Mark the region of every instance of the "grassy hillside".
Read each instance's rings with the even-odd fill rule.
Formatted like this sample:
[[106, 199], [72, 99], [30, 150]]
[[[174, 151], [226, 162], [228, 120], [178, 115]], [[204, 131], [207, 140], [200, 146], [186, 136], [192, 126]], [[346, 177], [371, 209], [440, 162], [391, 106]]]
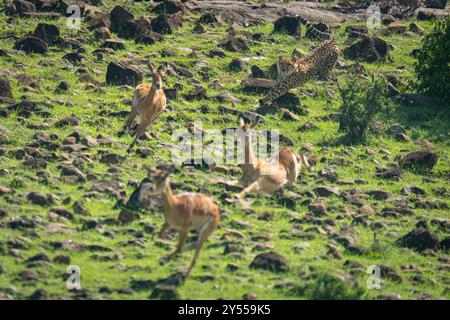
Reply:
[[[186, 11], [183, 26], [154, 45], [138, 45], [132, 40], [125, 40], [125, 49], [98, 57], [92, 53], [101, 43], [83, 21], [81, 30], [67, 29], [64, 18], [56, 19], [16, 17], [12, 20], [3, 11], [0, 15], [0, 35], [14, 33], [19, 38], [33, 31], [40, 21], [58, 25], [63, 38], [74, 37], [80, 40], [87, 51], [82, 62], [76, 67], [61, 58], [71, 50], [51, 47], [46, 54], [21, 54], [14, 52], [0, 58], [0, 74], [11, 81], [14, 99], [41, 102], [43, 114], [32, 114], [26, 118], [14, 112], [0, 119], [0, 133], [9, 139], [0, 145], [0, 186], [9, 192], [0, 193], [0, 293], [20, 300], [41, 295], [52, 298], [145, 299], [150, 298], [153, 283], [187, 267], [194, 251], [186, 252], [166, 265], [159, 265], [159, 259], [175, 248], [177, 235], [166, 241], [157, 240], [155, 236], [163, 221], [163, 210], [141, 210], [137, 220], [125, 225], [116, 223], [121, 208], [117, 201], [126, 201], [146, 174], [143, 166], [170, 162], [171, 133], [190, 122], [201, 121], [203, 129], [223, 129], [235, 126], [237, 116], [218, 112], [219, 105], [232, 105], [212, 98], [226, 91], [242, 101], [234, 107], [243, 111], [256, 111], [261, 94], [244, 92], [241, 81], [248, 77], [252, 64], [267, 69], [281, 55], [289, 55], [295, 47], [309, 52], [315, 41], [272, 33], [273, 23], [236, 29], [246, 35], [262, 33], [261, 40], [249, 42], [249, 53], [226, 52], [225, 58], [211, 57], [209, 53], [228, 32], [228, 25], [206, 26], [206, 33], [198, 34], [191, 31], [200, 15]], [[259, 299], [302, 299], [327, 297], [372, 299], [399, 295], [402, 299], [435, 297], [448, 299], [450, 295], [450, 258], [444, 250], [422, 254], [395, 244], [395, 240], [412, 230], [419, 220], [425, 220], [440, 240], [449, 236], [448, 221], [450, 217], [449, 161], [450, 151], [448, 106], [434, 107], [395, 105], [390, 113], [382, 116], [378, 133], [370, 135], [365, 143], [347, 146], [341, 142], [344, 133], [338, 131], [339, 123], [332, 115], [339, 111], [341, 101], [337, 87], [332, 81], [311, 81], [303, 87], [292, 91], [300, 97], [304, 112], [298, 121], [283, 120], [281, 113], [266, 116], [259, 129], [277, 129], [294, 142], [294, 150], [300, 153], [304, 144], [312, 144], [311, 154], [318, 159], [313, 171], [302, 173], [298, 183], [284, 191], [286, 196], [295, 200], [295, 208], [285, 207], [276, 196], [250, 195], [247, 204], [225, 201], [233, 192], [214, 182], [219, 178], [239, 178], [239, 168], [230, 166], [227, 174], [204, 169], [182, 169], [172, 177], [175, 191], [201, 191], [217, 199], [222, 212], [222, 224], [203, 248], [198, 264], [187, 281], [177, 289], [182, 299], [239, 299], [251, 292]], [[107, 85], [104, 78], [110, 61], [130, 61], [146, 70], [145, 63], [148, 59], [155, 63], [172, 62], [192, 72], [196, 80], [168, 75], [163, 86], [167, 88], [179, 87], [179, 100], [168, 100], [168, 108], [151, 129], [160, 137], [139, 141], [139, 146], [148, 150], [149, 156], [125, 153], [132, 136], [117, 137], [125, 117], [107, 116], [112, 112], [129, 110], [133, 87]], [[377, 35], [394, 46], [390, 61], [379, 63], [361, 63], [367, 70], [397, 77], [406, 83], [414, 79], [412, 50], [420, 47], [421, 36]], [[377, 166], [390, 167], [397, 155], [421, 149], [414, 141], [428, 139], [433, 145], [439, 159], [432, 171], [403, 171], [400, 181], [379, 178], [375, 175]], [[285, 257], [289, 264], [288, 270], [281, 273], [248, 268], [257, 253], [274, 251]], [[74, 153], [60, 148], [75, 130], [82, 137], [105, 138], [102, 143]], [[393, 269], [383, 274], [382, 290], [366, 289], [367, 266], [380, 265]], [[69, 264], [81, 267], [81, 290], [72, 292], [65, 288], [66, 269]], [[26, 148], [40, 132], [55, 135], [56, 150]], [[61, 164], [75, 163], [87, 177], [85, 183], [66, 180], [61, 174]], [[384, 132], [395, 122], [405, 127], [411, 141], [399, 141]], [[30, 191], [53, 195], [53, 204], [42, 206], [31, 203], [27, 196]], [[353, 237], [360, 253], [351, 253], [334, 240], [336, 235]], [[383, 217], [382, 210], [403, 205], [411, 209], [414, 214], [395, 217]], [[308, 192], [321, 185], [338, 189], [340, 196], [319, 197]], [[342, 67], [334, 71], [342, 85], [358, 80]], [[29, 157], [46, 157], [46, 168], [33, 168], [23, 164]], [[333, 31], [341, 48], [346, 47], [346, 22]], [[227, 67], [234, 57], [248, 60], [245, 70], [236, 72]], [[136, 17], [151, 16], [143, 1], [129, 8]], [[206, 98], [189, 100], [185, 96], [193, 92], [196, 83], [206, 89]], [[389, 193], [388, 200], [376, 200], [364, 193], [379, 188]], [[60, 241], [87, 246], [83, 250], [56, 248], [51, 243]], [[117, 154], [120, 163], [112, 165], [101, 163], [101, 156], [108, 153]], [[78, 125], [55, 126], [56, 121], [73, 115], [78, 118]], [[309, 203], [322, 203], [327, 211], [321, 215], [310, 213]], [[425, 191], [425, 195], [404, 194], [400, 191], [406, 186], [415, 186]], [[27, 218], [35, 223], [33, 227], [16, 227], [10, 222]], [[90, 217], [74, 212], [73, 204], [81, 200]], [[1, 38], [0, 49], [10, 50], [15, 42], [13, 38]], [[338, 178], [336, 182], [320, 175], [322, 168], [335, 172]], [[47, 255], [37, 263], [30, 263], [27, 259], [41, 253]], [[359, 194], [359, 204], [352, 203], [344, 194]], [[55, 90], [62, 80], [69, 84], [69, 89], [63, 92]], [[50, 213], [55, 206], [65, 208], [70, 214]], [[53, 258], [63, 255], [70, 257], [70, 263], [60, 263]], [[298, 131], [308, 121], [316, 126], [314, 130]], [[236, 253], [224, 254], [224, 248], [233, 242]], [[420, 21], [420, 25], [431, 33], [433, 23]], [[439, 227], [435, 219], [447, 219], [447, 227]], [[372, 229], [374, 224], [379, 226], [376, 243]], [[86, 221], [93, 221], [95, 228], [86, 230]], [[111, 188], [95, 189], [99, 182]], [[347, 66], [355, 63], [340, 57]]]

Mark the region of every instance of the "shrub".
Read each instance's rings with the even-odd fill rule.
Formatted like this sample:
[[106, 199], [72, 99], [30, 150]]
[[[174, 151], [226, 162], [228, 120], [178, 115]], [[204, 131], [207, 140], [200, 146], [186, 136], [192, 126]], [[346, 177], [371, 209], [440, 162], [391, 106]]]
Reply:
[[360, 142], [365, 140], [369, 128], [374, 121], [383, 111], [387, 111], [391, 105], [391, 101], [387, 98], [388, 88], [387, 80], [383, 77], [378, 77], [372, 76], [370, 80], [365, 80], [354, 82], [349, 82], [347, 86], [340, 90], [343, 103], [341, 106], [339, 120], [340, 125], [339, 130], [347, 133], [347, 138], [352, 142]]
[[450, 99], [450, 17], [445, 20], [437, 21], [433, 32], [425, 36], [422, 42], [422, 47], [419, 51], [415, 65], [415, 70], [417, 77], [417, 87], [418, 91], [426, 95], [433, 96], [448, 102]]
[[308, 299], [317, 300], [355, 300], [364, 299], [366, 293], [365, 290], [356, 283], [353, 283], [349, 280], [345, 280], [340, 276], [322, 272], [318, 274], [312, 279], [308, 280], [305, 285], [295, 286], [291, 289], [291, 293], [297, 296], [302, 296]]

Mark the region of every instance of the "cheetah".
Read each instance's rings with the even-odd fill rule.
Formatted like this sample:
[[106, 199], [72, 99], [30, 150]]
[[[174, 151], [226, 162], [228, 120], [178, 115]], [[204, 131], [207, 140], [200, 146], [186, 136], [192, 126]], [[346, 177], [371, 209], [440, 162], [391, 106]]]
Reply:
[[321, 80], [324, 80], [328, 78], [337, 62], [338, 57], [341, 52], [337, 44], [336, 40], [331, 34], [322, 32], [318, 30], [308, 21], [302, 17], [298, 17], [299, 21], [306, 26], [311, 33], [316, 37], [325, 41], [318, 46], [305, 58], [295, 61], [295, 65], [288, 67], [280, 65], [277, 66], [278, 71], [282, 70], [286, 70], [287, 74], [278, 74], [278, 81], [274, 88], [273, 87], [264, 98], [259, 101], [262, 106], [267, 106], [275, 99], [287, 93], [290, 89], [298, 87], [315, 77]]

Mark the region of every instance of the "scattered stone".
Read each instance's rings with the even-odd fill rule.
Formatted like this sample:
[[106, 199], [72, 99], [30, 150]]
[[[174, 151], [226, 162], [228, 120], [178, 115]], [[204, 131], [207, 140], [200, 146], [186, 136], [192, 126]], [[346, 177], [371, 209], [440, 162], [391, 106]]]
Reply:
[[37, 192], [30, 192], [27, 197], [28, 200], [32, 203], [36, 205], [45, 206], [47, 206], [53, 203], [53, 200], [51, 196], [43, 193]]
[[161, 34], [169, 34], [173, 33], [174, 30], [177, 29], [182, 26], [182, 17], [181, 12], [177, 12], [177, 13], [170, 15], [166, 15], [164, 14], [160, 15], [151, 21], [152, 30]]
[[39, 23], [36, 28], [33, 34], [33, 36], [42, 40], [48, 44], [49, 45], [53, 45], [57, 43], [60, 39], [60, 33], [59, 29], [56, 25], [44, 23]]
[[323, 186], [319, 186], [313, 189], [314, 193], [321, 197], [339, 196], [340, 194], [340, 192], [336, 189], [331, 187]]
[[425, 5], [429, 8], [440, 9], [444, 9], [446, 8], [447, 0], [426, 0]]
[[374, 190], [372, 190], [367, 192], [367, 194], [371, 196], [376, 200], [385, 200], [389, 198], [390, 197], [390, 193], [386, 191], [378, 189]]
[[48, 48], [47, 44], [41, 39], [34, 37], [27, 37], [17, 41], [14, 46], [14, 49], [19, 50], [21, 50], [27, 53], [38, 53], [43, 54], [47, 52]]
[[407, 234], [400, 238], [396, 240], [396, 244], [400, 246], [405, 247], [416, 250], [422, 252], [427, 249], [430, 249], [436, 251], [439, 246], [439, 242], [436, 236], [429, 230], [425, 228], [420, 227], [413, 230]]
[[344, 49], [344, 54], [347, 59], [356, 60], [363, 60], [368, 62], [385, 61], [387, 60], [390, 50], [390, 46], [383, 40], [379, 38], [373, 37], [367, 37]]
[[128, 209], [125, 208], [121, 210], [121, 211], [119, 214], [118, 219], [120, 223], [125, 224], [129, 223], [137, 219], [137, 215], [132, 211]]
[[180, 296], [176, 288], [176, 286], [170, 285], [156, 285], [152, 292], [150, 296], [151, 299], [170, 300], [179, 300]]
[[251, 268], [268, 270], [274, 272], [285, 272], [288, 267], [288, 261], [284, 257], [279, 254], [275, 252], [268, 253], [262, 253], [257, 255], [252, 262], [249, 267]]
[[285, 16], [278, 19], [274, 22], [274, 32], [279, 32], [286, 33], [293, 36], [301, 36], [301, 24], [298, 18], [293, 16]]
[[0, 78], [0, 97], [4, 97], [13, 98], [12, 89], [9, 81], [5, 78]]
[[249, 51], [249, 48], [245, 39], [239, 37], [229, 36], [219, 42], [219, 46], [226, 50], [233, 52], [239, 52], [244, 53]]
[[402, 188], [401, 192], [404, 194], [411, 194], [420, 195], [424, 195], [427, 193], [424, 190], [416, 186], [406, 186]]
[[134, 87], [142, 82], [142, 75], [141, 71], [137, 68], [133, 66], [129, 66], [122, 62], [113, 62], [115, 61], [109, 63], [107, 70], [106, 77], [106, 83], [114, 85], [129, 85]]
[[425, 29], [421, 26], [419, 24], [412, 22], [414, 23], [410, 23], [409, 28], [409, 30], [415, 33], [419, 34], [423, 34], [425, 31]]
[[411, 152], [405, 155], [400, 155], [396, 158], [398, 161], [400, 166], [404, 168], [415, 169], [432, 169], [437, 162], [437, 157], [436, 153], [426, 150], [422, 150], [424, 151], [419, 151]]

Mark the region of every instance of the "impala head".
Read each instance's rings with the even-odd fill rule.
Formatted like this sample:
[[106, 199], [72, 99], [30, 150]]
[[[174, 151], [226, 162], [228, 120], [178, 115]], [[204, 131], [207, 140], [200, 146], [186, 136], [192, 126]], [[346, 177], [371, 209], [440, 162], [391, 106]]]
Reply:
[[162, 79], [164, 76], [167, 69], [167, 65], [165, 64], [161, 65], [155, 70], [154, 66], [149, 62], [148, 61], [148, 66], [151, 73], [152, 81], [153, 79], [152, 83], [155, 87], [158, 90], [162, 89], [163, 82]]
[[154, 192], [155, 192], [159, 193], [164, 191], [168, 181], [170, 174], [174, 171], [174, 167], [171, 167], [166, 170], [154, 170], [148, 167], [146, 167], [146, 169], [150, 178], [152, 182]]
[[250, 123], [246, 122], [244, 116], [240, 115], [237, 120], [237, 124], [238, 128], [245, 132], [246, 132], [250, 129], [252, 129], [259, 123], [260, 119], [259, 117], [254, 120], [254, 121]]

